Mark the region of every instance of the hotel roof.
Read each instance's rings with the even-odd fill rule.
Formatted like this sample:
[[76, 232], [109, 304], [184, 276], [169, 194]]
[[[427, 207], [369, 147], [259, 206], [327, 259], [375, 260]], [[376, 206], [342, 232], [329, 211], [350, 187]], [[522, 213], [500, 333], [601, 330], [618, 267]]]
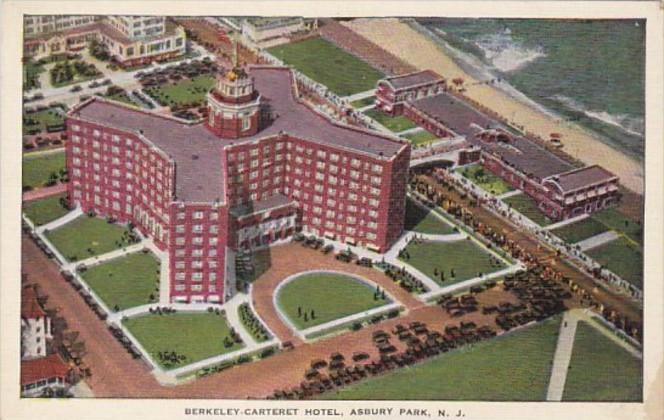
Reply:
[[385, 80], [391, 84], [396, 90], [406, 89], [420, 85], [442, 81], [443, 79], [440, 75], [430, 70], [425, 70], [386, 78]]
[[553, 181], [557, 182], [560, 186], [563, 192], [569, 192], [592, 185], [606, 182], [616, 178], [616, 175], [597, 165], [596, 165], [586, 167], [572, 170], [552, 177]]
[[399, 140], [364, 129], [347, 126], [335, 122], [294, 98], [290, 69], [283, 67], [254, 67], [249, 70], [264, 104], [276, 118], [254, 136], [238, 139], [227, 139], [219, 138], [205, 128], [203, 124], [191, 124], [178, 119], [143, 110], [138, 110], [129, 106], [95, 97], [70, 112], [69, 116], [136, 133], [143, 131], [142, 135], [174, 160], [176, 165], [176, 196], [178, 200], [194, 202], [210, 202], [223, 199], [223, 192], [221, 151], [224, 147], [249, 142], [283, 133], [319, 144], [361, 153], [380, 159], [390, 159], [407, 145]]
[[509, 143], [481, 141], [475, 137], [480, 131], [488, 129], [500, 129], [509, 133], [509, 131], [505, 125], [482, 113], [460, 99], [446, 93], [436, 95], [414, 101], [413, 106], [438, 121], [458, 134], [466, 137], [468, 141], [498, 155], [506, 162], [527, 174], [531, 174], [540, 179], [573, 169], [572, 165], [534, 142], [525, 138], [511, 135]]

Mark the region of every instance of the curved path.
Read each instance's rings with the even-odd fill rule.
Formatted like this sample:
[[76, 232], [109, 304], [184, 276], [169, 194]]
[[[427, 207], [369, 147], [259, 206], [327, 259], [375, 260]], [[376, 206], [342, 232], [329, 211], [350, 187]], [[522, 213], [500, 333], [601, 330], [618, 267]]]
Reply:
[[281, 341], [290, 341], [294, 344], [298, 345], [302, 341], [281, 318], [273, 302], [273, 297], [279, 284], [288, 278], [299, 273], [314, 271], [336, 271], [364, 278], [378, 285], [397, 301], [402, 303], [406, 310], [414, 309], [423, 305], [420, 301], [401, 288], [385, 275], [376, 269], [359, 266], [353, 263], [344, 263], [336, 260], [332, 254], [324, 255], [322, 252], [303, 247], [298, 244], [287, 244], [270, 248], [270, 269], [262, 275], [253, 283], [252, 298], [257, 312]]

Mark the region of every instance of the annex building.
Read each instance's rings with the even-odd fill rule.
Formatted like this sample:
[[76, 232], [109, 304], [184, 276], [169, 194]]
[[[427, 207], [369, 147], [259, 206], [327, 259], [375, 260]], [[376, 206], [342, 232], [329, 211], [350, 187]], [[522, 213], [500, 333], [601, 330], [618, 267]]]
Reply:
[[31, 16], [24, 19], [24, 56], [38, 59], [53, 54], [81, 51], [94, 39], [106, 45], [111, 55], [119, 65], [127, 67], [146, 64], [156, 60], [173, 58], [186, 53], [186, 35], [184, 29], [163, 17], [149, 16], [110, 16], [100, 19], [93, 17], [71, 16]]
[[445, 79], [430, 70], [387, 78], [378, 82], [376, 92], [376, 107], [391, 115], [403, 115], [440, 138], [464, 138], [468, 144], [468, 148], [458, 155], [460, 160], [457, 164], [464, 165], [479, 160], [486, 169], [499, 176], [513, 187], [526, 193], [536, 201], [540, 210], [553, 220], [561, 220], [587, 213], [591, 213], [616, 204], [620, 197], [618, 177], [598, 165], [578, 167], [558, 156], [532, 139], [519, 134], [504, 123], [484, 113], [447, 88]]
[[410, 145], [395, 138], [333, 121], [301, 101], [291, 70], [283, 67], [255, 66], [249, 69], [235, 68], [219, 75], [216, 86], [208, 95], [209, 118], [203, 123], [194, 123], [94, 97], [72, 109], [67, 118], [67, 165], [70, 176], [68, 192], [72, 205], [124, 222], [131, 222], [169, 256], [170, 298], [178, 302], [221, 302], [233, 295], [235, 288], [235, 251], [266, 245], [289, 236], [299, 230], [384, 252], [397, 240], [403, 229]]

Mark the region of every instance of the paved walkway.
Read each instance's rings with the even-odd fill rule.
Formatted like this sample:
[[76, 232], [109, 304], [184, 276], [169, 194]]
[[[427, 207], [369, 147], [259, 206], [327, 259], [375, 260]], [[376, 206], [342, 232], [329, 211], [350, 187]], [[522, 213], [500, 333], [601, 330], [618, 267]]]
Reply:
[[141, 241], [132, 245], [103, 254], [91, 257], [84, 260], [77, 261], [66, 264], [63, 268], [71, 271], [75, 271], [75, 266], [84, 265], [89, 268], [89, 267], [101, 264], [107, 261], [122, 257], [129, 254], [138, 252], [146, 248], [145, 242]]
[[359, 100], [370, 97], [375, 95], [375, 89], [365, 91], [361, 92], [350, 95], [343, 98], [349, 102], [353, 102], [354, 101]]
[[518, 190], [512, 190], [498, 196], [496, 197], [500, 200], [503, 200], [511, 197], [523, 194], [522, 191]]
[[549, 225], [543, 228], [546, 230], [553, 230], [567, 225], [572, 224], [585, 219], [589, 217], [588, 213], [584, 213], [584, 214], [563, 220]]
[[425, 129], [419, 126], [415, 126], [417, 127], [410, 128], [397, 133], [399, 136], [406, 135], [423, 131], [425, 131]]
[[67, 191], [67, 183], [61, 183], [50, 187], [44, 187], [29, 191], [22, 194], [22, 201], [27, 202], [37, 200], [59, 194]]
[[612, 241], [616, 240], [620, 235], [614, 231], [607, 231], [591, 237], [576, 243], [575, 246], [580, 248], [583, 251], [600, 246]]
[[80, 207], [76, 207], [75, 209], [69, 212], [63, 216], [59, 218], [37, 228], [36, 231], [38, 233], [42, 233], [47, 230], [53, 230], [66, 224], [74, 220], [82, 215], [83, 213]]
[[70, 391], [75, 398], [93, 398], [94, 394], [90, 388], [84, 380], [80, 380], [78, 383], [70, 388]]
[[357, 110], [359, 112], [363, 113], [374, 108], [376, 106], [372, 104], [370, 105], [368, 105]]
[[563, 394], [566, 379], [572, 354], [578, 318], [569, 311], [564, 314], [560, 327], [557, 346], [555, 351], [552, 369], [546, 399], [548, 401], [561, 401]]

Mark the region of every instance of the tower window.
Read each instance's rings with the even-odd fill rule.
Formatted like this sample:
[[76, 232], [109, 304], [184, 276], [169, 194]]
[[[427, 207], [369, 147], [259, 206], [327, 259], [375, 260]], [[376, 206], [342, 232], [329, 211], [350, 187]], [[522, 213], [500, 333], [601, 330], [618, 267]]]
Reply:
[[243, 118], [242, 121], [242, 130], [245, 131], [250, 129], [250, 119], [248, 118]]

